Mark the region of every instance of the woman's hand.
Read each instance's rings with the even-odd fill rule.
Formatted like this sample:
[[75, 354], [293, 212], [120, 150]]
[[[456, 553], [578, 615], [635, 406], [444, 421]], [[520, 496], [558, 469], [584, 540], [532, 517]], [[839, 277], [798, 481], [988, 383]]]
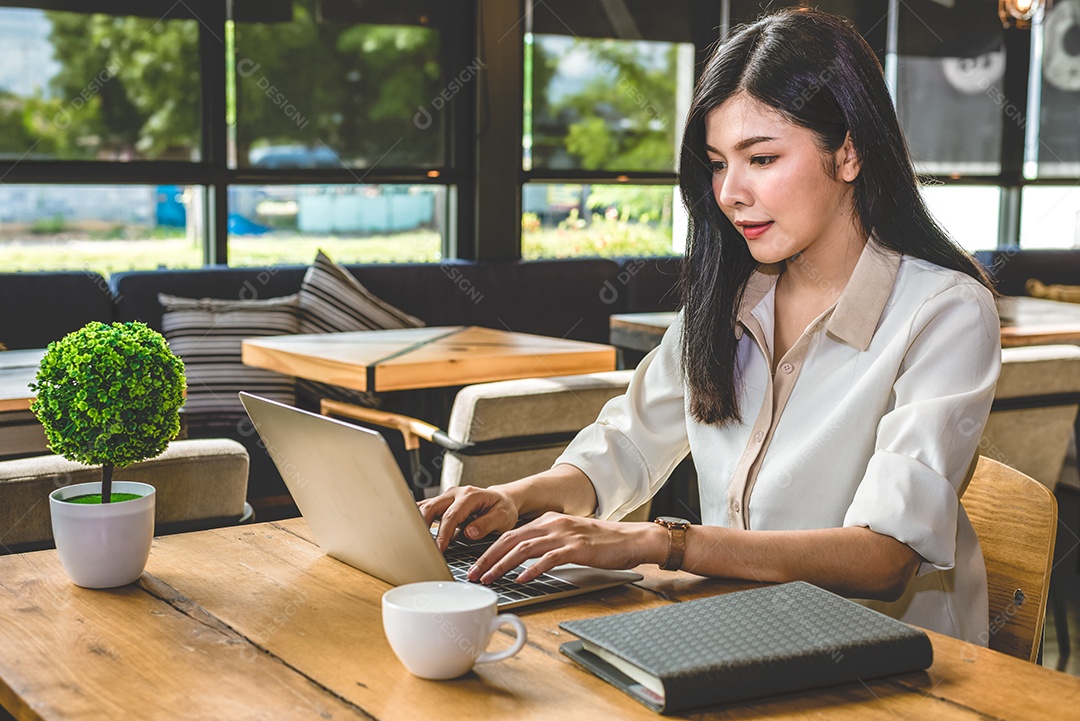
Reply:
[[468, 539], [479, 539], [491, 533], [501, 533], [514, 528], [520, 518], [534, 518], [549, 510], [582, 515], [590, 514], [596, 507], [595, 491], [588, 477], [576, 467], [566, 464], [560, 464], [549, 470], [515, 481], [484, 488], [466, 486], [454, 487], [435, 498], [421, 501], [417, 505], [429, 526], [436, 518], [442, 518], [436, 541], [440, 550], [445, 551], [455, 531], [461, 528]]
[[668, 531], [655, 523], [629, 523], [604, 521], [549, 512], [522, 527], [505, 532], [477, 561], [469, 572], [469, 580], [489, 583], [529, 559], [539, 559], [514, 580], [524, 583], [561, 564], [574, 563], [608, 569], [628, 569], [647, 562], [659, 563], [664, 561], [668, 540]]
[[519, 515], [519, 508], [511, 496], [498, 486], [487, 488], [467, 486], [453, 487], [435, 498], [419, 501], [418, 506], [428, 526], [436, 519], [441, 519], [436, 541], [439, 550], [444, 552], [457, 529], [461, 528], [469, 539], [479, 539], [490, 533], [508, 531], [516, 526]]

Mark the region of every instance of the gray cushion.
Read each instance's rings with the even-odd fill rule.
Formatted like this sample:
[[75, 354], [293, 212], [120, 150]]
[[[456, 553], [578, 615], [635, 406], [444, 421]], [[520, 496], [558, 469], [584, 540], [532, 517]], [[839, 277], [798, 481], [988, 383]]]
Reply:
[[[204, 525], [218, 525], [239, 520], [244, 515], [248, 468], [248, 453], [241, 444], [227, 439], [176, 440], [158, 457], [115, 470], [114, 479], [147, 483], [156, 489], [156, 534], [173, 526], [185, 526], [200, 522]], [[102, 469], [72, 462], [54, 454], [0, 462], [0, 554], [13, 547], [51, 543], [52, 538], [48, 494], [59, 487], [79, 483], [100, 481]]]
[[448, 427], [448, 434], [457, 440], [475, 442], [514, 437], [576, 431], [595, 421], [601, 408], [608, 400], [625, 392], [634, 370], [624, 370], [559, 377], [522, 379], [470, 385], [462, 389], [455, 399]]

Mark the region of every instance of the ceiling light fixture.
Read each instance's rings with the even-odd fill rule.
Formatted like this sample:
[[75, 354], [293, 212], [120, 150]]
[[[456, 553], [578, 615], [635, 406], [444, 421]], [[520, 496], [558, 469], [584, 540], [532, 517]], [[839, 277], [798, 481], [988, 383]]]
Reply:
[[1049, 3], [1044, 0], [999, 0], [999, 16], [1005, 28], [1030, 29], [1032, 21], [1036, 14], [1043, 10]]

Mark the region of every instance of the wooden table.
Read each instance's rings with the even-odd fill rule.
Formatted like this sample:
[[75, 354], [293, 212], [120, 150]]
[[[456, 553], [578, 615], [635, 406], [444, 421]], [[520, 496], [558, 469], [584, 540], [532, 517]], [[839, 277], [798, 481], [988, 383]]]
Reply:
[[0, 352], [0, 412], [28, 411], [34, 395], [28, 386], [35, 379], [38, 368], [45, 352], [43, 348]]
[[28, 385], [35, 380], [37, 370], [44, 353], [44, 349], [30, 349], [0, 352], [0, 458], [22, 456], [44, 453], [48, 451], [44, 430], [29, 408], [34, 395]]
[[[746, 587], [643, 567], [644, 582], [522, 610], [530, 636], [525, 650], [509, 661], [482, 666], [458, 680], [437, 683], [411, 677], [392, 654], [381, 630], [380, 596], [389, 586], [325, 555], [312, 543], [305, 523], [298, 519], [155, 538], [146, 572], [136, 584], [109, 591], [80, 590], [68, 581], [53, 550], [0, 558], [0, 703], [18, 719], [344, 719], [413, 720], [418, 719], [657, 720], [657, 715], [561, 656], [557, 646], [571, 637], [557, 628], [560, 621], [657, 606]], [[1079, 679], [933, 633], [934, 666], [923, 672], [714, 708], [700, 718], [841, 719], [893, 721], [900, 719], [1044, 719], [1073, 717], [1080, 694]]]
[[677, 315], [673, 312], [654, 312], [652, 313], [638, 313], [614, 314], [609, 318], [610, 336], [609, 341], [616, 347], [645, 352], [650, 351], [659, 345], [664, 334]]
[[[1012, 347], [1064, 343], [1075, 344], [1080, 343], [1080, 304], [1018, 296], [1003, 299], [1003, 316], [1001, 330], [1002, 347]], [[610, 319], [610, 342], [617, 347], [647, 352], [659, 345], [664, 333], [675, 317], [675, 313], [630, 313], [612, 315]]]
[[440, 387], [510, 379], [580, 374], [614, 369], [616, 352], [612, 346], [478, 327], [429, 327], [394, 330], [283, 336], [245, 340], [242, 345], [242, 359], [245, 364], [351, 389], [376, 392]]
[[1080, 304], [1018, 296], [1003, 299], [1001, 337], [1003, 347], [1012, 347], [1063, 343], [1072, 344], [1080, 343]]

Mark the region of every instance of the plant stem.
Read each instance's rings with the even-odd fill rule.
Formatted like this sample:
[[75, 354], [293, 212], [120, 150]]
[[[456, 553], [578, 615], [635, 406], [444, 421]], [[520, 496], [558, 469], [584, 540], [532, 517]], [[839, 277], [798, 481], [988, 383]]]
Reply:
[[102, 466], [102, 488], [101, 486], [102, 503], [110, 503], [112, 494], [111, 489], [114, 464], [110, 463], [104, 463]]

